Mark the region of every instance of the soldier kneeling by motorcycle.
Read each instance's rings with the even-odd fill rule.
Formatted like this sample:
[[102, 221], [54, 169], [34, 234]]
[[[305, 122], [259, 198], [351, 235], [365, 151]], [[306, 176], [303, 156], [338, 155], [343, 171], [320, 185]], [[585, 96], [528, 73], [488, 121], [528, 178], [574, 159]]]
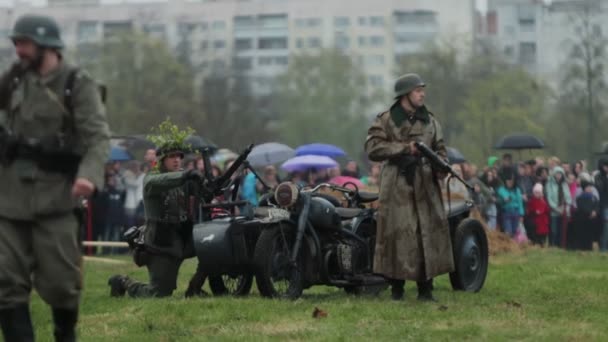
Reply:
[[146, 213], [146, 226], [130, 229], [125, 235], [133, 251], [134, 260], [137, 265], [147, 267], [150, 279], [148, 284], [137, 281], [125, 275], [114, 275], [108, 280], [108, 284], [111, 288], [111, 297], [123, 296], [127, 291], [130, 297], [162, 297], [171, 296], [176, 287], [177, 278], [180, 265], [187, 258], [195, 256], [192, 238], [193, 221], [188, 212], [188, 189], [194, 187], [195, 182], [201, 182], [204, 177], [200, 171], [195, 170], [181, 171], [181, 162], [187, 149], [181, 138], [177, 137], [166, 141], [157, 151], [159, 159], [158, 170], [151, 173], [144, 178], [144, 205]]

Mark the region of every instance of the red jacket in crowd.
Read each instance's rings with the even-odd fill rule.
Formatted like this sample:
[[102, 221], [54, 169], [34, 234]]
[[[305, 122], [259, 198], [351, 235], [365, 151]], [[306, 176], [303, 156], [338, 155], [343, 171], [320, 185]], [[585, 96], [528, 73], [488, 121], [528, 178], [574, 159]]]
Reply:
[[534, 196], [527, 202], [526, 209], [526, 215], [531, 218], [536, 228], [536, 235], [547, 235], [549, 232], [549, 217], [550, 209], [547, 203], [544, 198], [538, 198]]

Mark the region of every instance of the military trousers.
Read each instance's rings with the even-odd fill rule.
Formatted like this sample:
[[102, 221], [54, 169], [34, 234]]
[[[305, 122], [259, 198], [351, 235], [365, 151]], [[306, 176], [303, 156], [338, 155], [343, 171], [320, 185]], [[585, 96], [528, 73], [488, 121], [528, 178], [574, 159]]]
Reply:
[[79, 225], [76, 217], [72, 212], [54, 215], [37, 217], [35, 221], [18, 221], [0, 217], [0, 309], [7, 309], [29, 302], [31, 289], [35, 288], [43, 300], [54, 308], [74, 310], [78, 308], [82, 283], [82, 257], [79, 239]]
[[183, 260], [167, 255], [155, 255], [150, 255], [146, 265], [149, 275], [149, 284], [135, 281], [129, 279], [126, 284], [128, 296], [135, 297], [162, 297], [171, 296], [173, 292], [177, 287], [177, 280], [179, 269]]

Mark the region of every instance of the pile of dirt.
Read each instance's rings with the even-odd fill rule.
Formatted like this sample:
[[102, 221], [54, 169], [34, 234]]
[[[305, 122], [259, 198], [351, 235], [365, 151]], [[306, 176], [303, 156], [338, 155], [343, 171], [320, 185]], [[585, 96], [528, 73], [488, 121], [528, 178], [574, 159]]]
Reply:
[[488, 240], [488, 244], [489, 254], [493, 256], [495, 255], [502, 254], [517, 252], [522, 251], [528, 248], [529, 244], [526, 243], [520, 244], [511, 239], [508, 235], [504, 233], [497, 230], [493, 230], [489, 229], [485, 221], [480, 214], [478, 210], [474, 209], [471, 212], [470, 217], [476, 219], [480, 221], [484, 227]]

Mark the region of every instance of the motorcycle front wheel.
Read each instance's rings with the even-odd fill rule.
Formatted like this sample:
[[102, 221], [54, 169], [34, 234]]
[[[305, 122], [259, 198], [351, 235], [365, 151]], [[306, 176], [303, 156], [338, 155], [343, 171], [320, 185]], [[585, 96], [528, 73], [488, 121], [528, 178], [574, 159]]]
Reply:
[[301, 257], [296, 258], [296, 262], [291, 262], [291, 257], [296, 238], [296, 229], [293, 225], [286, 223], [280, 223], [264, 230], [261, 234], [257, 242], [254, 255], [254, 260], [256, 271], [256, 283], [261, 295], [265, 297], [278, 298], [296, 299], [300, 297], [303, 290], [302, 267], [302, 262]]

